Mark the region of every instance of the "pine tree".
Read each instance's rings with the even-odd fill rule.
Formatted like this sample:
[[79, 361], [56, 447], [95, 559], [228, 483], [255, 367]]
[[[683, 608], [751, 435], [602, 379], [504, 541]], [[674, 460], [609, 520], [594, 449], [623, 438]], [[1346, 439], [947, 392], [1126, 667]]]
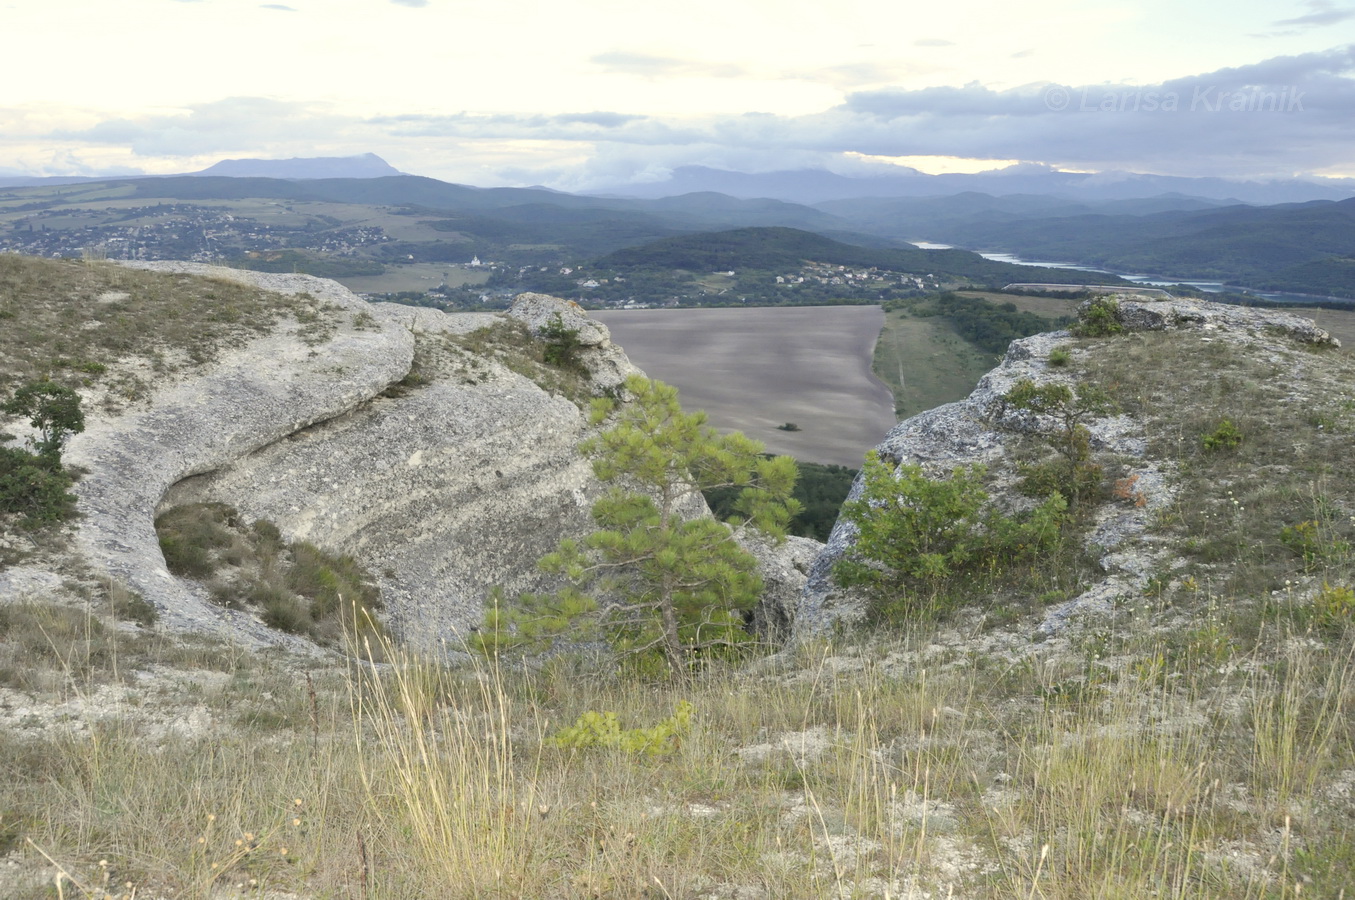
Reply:
[[[704, 412], [682, 413], [675, 387], [633, 375], [624, 386], [633, 399], [623, 405], [606, 399], [593, 402], [592, 424], [611, 420], [611, 426], [580, 446], [592, 458], [596, 475], [614, 487], [593, 505], [592, 515], [599, 529], [580, 540], [565, 540], [540, 562], [543, 570], [564, 575], [570, 585], [555, 595], [522, 597], [511, 608], [497, 603], [487, 611], [485, 627], [476, 641], [482, 650], [543, 649], [555, 640], [584, 641], [605, 638], [620, 654], [660, 653], [673, 675], [685, 676], [695, 653], [749, 641], [742, 614], [754, 607], [762, 587], [755, 559], [736, 542], [739, 531], [750, 526], [779, 539], [799, 505], [789, 497], [798, 473], [793, 458], [763, 456], [763, 445], [738, 433], [722, 435], [707, 425]], [[701, 491], [721, 487], [742, 488], [728, 524], [702, 514]]]

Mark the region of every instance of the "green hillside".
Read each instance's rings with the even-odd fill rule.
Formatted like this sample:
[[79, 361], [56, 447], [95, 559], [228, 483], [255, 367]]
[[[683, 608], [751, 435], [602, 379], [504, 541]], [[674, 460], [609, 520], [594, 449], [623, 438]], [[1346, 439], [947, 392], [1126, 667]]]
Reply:
[[677, 269], [700, 272], [747, 269], [773, 271], [796, 269], [808, 262], [884, 269], [900, 272], [933, 273], [995, 286], [1016, 281], [1039, 281], [1051, 283], [1122, 283], [1116, 276], [1015, 265], [991, 261], [969, 251], [878, 248], [847, 244], [813, 233], [786, 227], [764, 227], [678, 236], [620, 250], [598, 260], [598, 266], [622, 269]]

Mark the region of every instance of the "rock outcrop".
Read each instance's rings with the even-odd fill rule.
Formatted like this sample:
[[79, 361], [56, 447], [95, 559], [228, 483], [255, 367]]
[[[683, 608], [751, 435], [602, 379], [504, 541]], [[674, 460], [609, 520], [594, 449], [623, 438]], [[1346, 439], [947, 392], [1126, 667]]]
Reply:
[[[883, 460], [921, 465], [928, 475], [941, 478], [959, 466], [979, 462], [996, 475], [999, 489], [1015, 484], [1013, 453], [1023, 436], [1050, 432], [1054, 424], [1028, 411], [1011, 408], [1003, 398], [1019, 380], [1028, 378], [1037, 383], [1077, 383], [1068, 369], [1049, 365], [1050, 351], [1069, 342], [1071, 334], [1063, 330], [1013, 341], [999, 366], [984, 376], [968, 398], [921, 413], [898, 424], [875, 449]], [[1116, 601], [1140, 593], [1155, 565], [1163, 560], [1167, 549], [1144, 538], [1151, 514], [1173, 502], [1171, 464], [1149, 457], [1143, 423], [1121, 414], [1088, 421], [1093, 449], [1100, 453], [1131, 461], [1127, 473], [1144, 502], [1107, 504], [1097, 510], [1085, 543], [1098, 554], [1104, 577], [1077, 597], [1048, 610], [1038, 632], [1047, 636], [1058, 631], [1074, 616], [1108, 611]], [[1192, 299], [1151, 300], [1140, 297], [1118, 297], [1115, 318], [1124, 332], [1196, 330], [1224, 342], [1250, 343], [1246, 353], [1266, 352], [1266, 346], [1285, 344], [1340, 346], [1338, 342], [1308, 319], [1281, 311], [1240, 307]], [[853, 525], [839, 520], [823, 552], [814, 561], [792, 625], [795, 636], [804, 637], [859, 622], [866, 613], [866, 599], [833, 583], [832, 568], [856, 540]], [[859, 476], [849, 497], [859, 497], [863, 483]]]
[[[237, 508], [246, 520], [270, 519], [286, 539], [353, 556], [377, 579], [392, 629], [417, 648], [454, 647], [479, 623], [485, 598], [497, 586], [508, 596], [556, 587], [535, 566], [562, 538], [592, 531], [591, 505], [605, 490], [576, 448], [590, 427], [581, 408], [590, 395], [616, 395], [635, 368], [603, 327], [570, 302], [539, 294], [522, 294], [507, 314], [455, 313], [367, 302], [333, 282], [300, 275], [275, 275], [181, 263], [155, 263], [148, 268], [237, 280], [274, 292], [312, 295], [328, 317], [322, 341], [291, 320], [181, 377], [154, 382], [150, 396], [120, 415], [91, 415], [87, 430], [69, 443], [66, 460], [87, 470], [76, 489], [81, 517], [75, 531], [75, 551], [82, 567], [115, 579], [156, 606], [163, 627], [178, 631], [216, 633], [248, 647], [301, 642], [267, 628], [253, 614], [213, 604], [202, 587], [168, 572], [153, 523], [158, 513], [185, 503], [221, 501]], [[775, 611], [793, 606], [813, 551], [796, 542], [757, 547]], [[576, 356], [584, 372], [560, 373], [532, 360], [532, 338], [556, 322], [576, 335]], [[10, 594], [52, 589], [61, 579], [32, 565], [0, 574], [0, 589]]]
[[348, 412], [405, 375], [413, 358], [413, 335], [392, 320], [373, 327], [356, 318], [370, 306], [334, 282], [300, 275], [279, 276], [187, 264], [160, 264], [158, 269], [233, 278], [279, 293], [309, 293], [330, 305], [335, 331], [322, 348], [314, 348], [295, 335], [295, 322], [225, 355], [198, 375], [162, 386], [142, 408], [114, 417], [90, 417], [86, 431], [70, 441], [65, 460], [88, 471], [76, 486], [81, 516], [76, 541], [86, 561], [152, 602], [164, 613], [167, 626], [185, 630], [226, 633], [244, 642], [275, 642], [278, 636], [249, 617], [209, 603], [203, 593], [167, 572], [154, 527], [156, 508], [167, 491], [180, 480], [214, 470], [309, 427]]
[[380, 322], [401, 322], [439, 358], [423, 364], [434, 369], [426, 384], [413, 386], [399, 397], [374, 396], [340, 416], [239, 457], [211, 473], [179, 484], [165, 499], [166, 504], [213, 500], [232, 504], [249, 519], [271, 519], [286, 537], [353, 555], [377, 577], [392, 624], [410, 642], [426, 648], [430, 642], [458, 642], [480, 621], [483, 602], [492, 586], [502, 587], [508, 596], [549, 587], [534, 562], [553, 548], [563, 536], [591, 531], [590, 507], [603, 489], [576, 448], [588, 425], [576, 404], [546, 391], [494, 358], [473, 354], [445, 341], [447, 337], [470, 333], [496, 317], [464, 316], [377, 303], [373, 312]]

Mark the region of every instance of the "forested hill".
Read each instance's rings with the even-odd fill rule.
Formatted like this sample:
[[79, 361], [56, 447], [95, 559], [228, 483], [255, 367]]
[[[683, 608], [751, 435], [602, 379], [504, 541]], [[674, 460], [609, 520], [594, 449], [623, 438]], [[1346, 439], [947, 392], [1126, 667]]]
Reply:
[[1146, 215], [1084, 215], [940, 225], [930, 231], [938, 239], [966, 245], [1008, 250], [1027, 257], [1066, 260], [1121, 271], [1167, 274], [1181, 278], [1209, 278], [1259, 288], [1355, 296], [1355, 202], [1355, 198], [1335, 202], [1321, 201], [1265, 207], [1236, 206], [1196, 211], [1172, 211]]
[[781, 271], [798, 269], [807, 263], [874, 268], [900, 272], [930, 273], [959, 277], [987, 284], [1036, 281], [1050, 283], [1122, 283], [1116, 276], [1088, 272], [1013, 265], [992, 261], [965, 250], [923, 250], [916, 248], [879, 248], [847, 244], [806, 231], [783, 227], [756, 227], [671, 237], [614, 252], [595, 262], [598, 267], [616, 269], [674, 269], [698, 272], [737, 270]]

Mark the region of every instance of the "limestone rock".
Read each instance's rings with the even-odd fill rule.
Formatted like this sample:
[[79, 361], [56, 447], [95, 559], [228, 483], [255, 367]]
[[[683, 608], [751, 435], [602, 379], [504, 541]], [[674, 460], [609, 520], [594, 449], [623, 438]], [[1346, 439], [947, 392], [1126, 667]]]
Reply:
[[507, 315], [523, 322], [537, 335], [558, 316], [561, 324], [564, 328], [576, 331], [580, 346], [580, 358], [590, 374], [594, 392], [600, 395], [616, 391], [631, 374], [644, 374], [630, 362], [620, 347], [612, 342], [609, 329], [603, 324], [589, 317], [577, 303], [548, 295], [528, 292], [518, 295]]
[[790, 636], [792, 625], [813, 563], [823, 550], [825, 544], [809, 538], [790, 536], [778, 544], [757, 532], [743, 534], [739, 544], [756, 558], [764, 586], [762, 598], [753, 611], [753, 628], [762, 639], [774, 643], [780, 643]]
[[[376, 576], [396, 632], [423, 650], [445, 644], [455, 649], [481, 619], [482, 604], [492, 587], [500, 585], [508, 596], [555, 587], [534, 565], [564, 537], [592, 531], [591, 504], [603, 492], [588, 461], [575, 450], [588, 425], [575, 404], [549, 393], [494, 360], [478, 359], [473, 379], [442, 376], [399, 397], [378, 397], [316, 427], [301, 431], [176, 488], [166, 503], [217, 500], [235, 505], [248, 519], [266, 518], [278, 525], [284, 536], [353, 555]], [[397, 306], [381, 303], [372, 307], [379, 321], [400, 320], [431, 336], [473, 331], [495, 316], [448, 314]]]
[[337, 330], [323, 346], [312, 349], [285, 326], [223, 356], [200, 373], [181, 382], [161, 385], [144, 409], [110, 418], [89, 418], [85, 432], [72, 438], [65, 455], [68, 463], [88, 470], [75, 488], [81, 514], [76, 541], [87, 561], [156, 605], [167, 628], [226, 633], [246, 643], [275, 643], [281, 638], [248, 617], [209, 603], [203, 594], [167, 572], [153, 524], [158, 503], [170, 487], [182, 479], [213, 470], [315, 424], [340, 415], [375, 395], [410, 370], [414, 342], [408, 330], [388, 321], [375, 328], [356, 326], [354, 316], [369, 309], [367, 303], [333, 282], [302, 275], [275, 275], [181, 263], [141, 265], [145, 267], [235, 279], [283, 293], [308, 292], [332, 305]]

